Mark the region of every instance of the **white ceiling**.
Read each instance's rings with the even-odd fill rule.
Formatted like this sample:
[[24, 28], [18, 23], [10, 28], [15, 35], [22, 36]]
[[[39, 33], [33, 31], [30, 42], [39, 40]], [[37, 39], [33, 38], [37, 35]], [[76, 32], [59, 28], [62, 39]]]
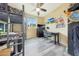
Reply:
[[[36, 7], [36, 3], [24, 3], [26, 4], [20, 3], [9, 3], [10, 6], [17, 8], [21, 10], [22, 10], [22, 5], [26, 6], [25, 7], [25, 13], [31, 14], [32, 15], [37, 16], [36, 10], [35, 12], [34, 10]], [[63, 3], [44, 3], [44, 5], [40, 7], [48, 10], [46, 11], [48, 12], [45, 12], [41, 11], [40, 13], [40, 17], [42, 17], [46, 15], [50, 12], [54, 10], [62, 4]]]

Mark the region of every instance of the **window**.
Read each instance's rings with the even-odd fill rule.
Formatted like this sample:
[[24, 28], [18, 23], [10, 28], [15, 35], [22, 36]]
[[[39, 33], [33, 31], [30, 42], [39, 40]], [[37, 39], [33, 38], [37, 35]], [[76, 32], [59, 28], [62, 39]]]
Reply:
[[0, 23], [0, 32], [4, 32], [4, 24], [2, 23]]
[[8, 27], [7, 24], [1, 23], [0, 24], [0, 32], [7, 32]]
[[37, 22], [36, 18], [28, 17], [26, 21], [27, 23], [27, 24], [28, 27], [32, 27], [36, 28], [37, 24]]
[[5, 24], [5, 32], [7, 32], [8, 26], [9, 25]]

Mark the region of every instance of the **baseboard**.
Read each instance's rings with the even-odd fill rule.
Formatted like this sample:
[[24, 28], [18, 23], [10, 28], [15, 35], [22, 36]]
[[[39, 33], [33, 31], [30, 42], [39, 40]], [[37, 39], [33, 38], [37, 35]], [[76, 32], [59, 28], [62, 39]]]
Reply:
[[32, 38], [26, 38], [28, 39], [32, 39], [37, 37], [30, 37]]

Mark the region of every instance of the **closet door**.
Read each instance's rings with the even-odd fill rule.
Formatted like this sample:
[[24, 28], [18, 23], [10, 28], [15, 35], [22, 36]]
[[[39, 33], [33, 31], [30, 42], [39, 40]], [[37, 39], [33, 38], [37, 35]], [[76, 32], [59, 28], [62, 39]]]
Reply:
[[[74, 56], [75, 55], [74, 50], [74, 44], [77, 43], [77, 42], [74, 43], [73, 34], [73, 30], [72, 30], [74, 26], [79, 25], [79, 22], [72, 22], [74, 23], [70, 23], [68, 26], [68, 52], [69, 54]], [[76, 40], [76, 39], [75, 38], [75, 40]]]
[[70, 55], [74, 55], [74, 49], [73, 44], [72, 33], [72, 29], [74, 25], [72, 23], [68, 25], [68, 52]]

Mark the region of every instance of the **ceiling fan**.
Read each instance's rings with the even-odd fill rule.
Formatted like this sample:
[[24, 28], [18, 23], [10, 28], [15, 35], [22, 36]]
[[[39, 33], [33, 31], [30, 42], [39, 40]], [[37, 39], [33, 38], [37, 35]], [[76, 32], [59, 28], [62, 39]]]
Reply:
[[38, 16], [40, 15], [40, 11], [47, 12], [47, 10], [43, 8], [40, 8], [45, 4], [43, 3], [37, 3], [36, 6], [37, 7], [33, 10], [36, 11]]

